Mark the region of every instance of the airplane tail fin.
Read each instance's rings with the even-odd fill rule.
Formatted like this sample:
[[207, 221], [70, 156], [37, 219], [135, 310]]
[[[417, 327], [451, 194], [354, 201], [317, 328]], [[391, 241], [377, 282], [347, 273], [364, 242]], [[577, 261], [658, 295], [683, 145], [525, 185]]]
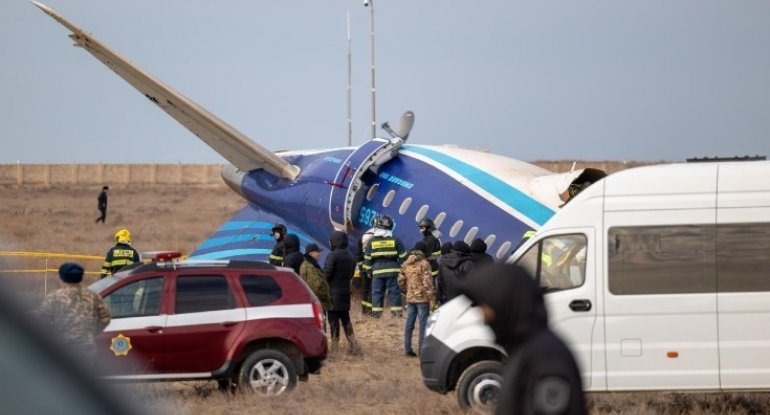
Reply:
[[69, 36], [77, 46], [82, 47], [184, 126], [241, 171], [249, 171], [257, 169], [263, 169], [279, 177], [293, 180], [300, 174], [300, 168], [282, 159], [270, 151], [262, 147], [222, 120], [143, 70], [47, 6], [36, 1], [32, 3], [72, 32]]

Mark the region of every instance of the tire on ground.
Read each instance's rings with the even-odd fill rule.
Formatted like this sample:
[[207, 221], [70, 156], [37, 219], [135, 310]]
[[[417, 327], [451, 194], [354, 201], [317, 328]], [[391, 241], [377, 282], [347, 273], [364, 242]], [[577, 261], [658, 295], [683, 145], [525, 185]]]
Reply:
[[239, 385], [245, 389], [250, 389], [263, 395], [272, 396], [279, 395], [294, 388], [298, 380], [297, 370], [289, 357], [279, 351], [271, 349], [256, 350], [246, 359], [241, 367], [239, 378]]
[[457, 398], [460, 406], [465, 409], [471, 409], [477, 413], [493, 413], [501, 388], [503, 377], [502, 375], [504, 366], [501, 362], [492, 360], [484, 360], [471, 365], [461, 374], [456, 387]]

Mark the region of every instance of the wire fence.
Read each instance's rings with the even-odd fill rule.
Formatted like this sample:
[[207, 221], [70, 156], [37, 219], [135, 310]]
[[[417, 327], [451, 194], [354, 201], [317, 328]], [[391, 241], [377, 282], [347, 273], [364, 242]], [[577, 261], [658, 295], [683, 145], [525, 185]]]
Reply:
[[4, 287], [12, 287], [14, 293], [22, 301], [33, 305], [40, 302], [49, 291], [53, 291], [58, 285], [58, 267], [65, 262], [79, 262], [86, 270], [84, 280], [89, 283], [99, 278], [101, 266], [104, 260], [104, 256], [69, 253], [37, 252], [23, 251], [0, 251], [0, 279]]

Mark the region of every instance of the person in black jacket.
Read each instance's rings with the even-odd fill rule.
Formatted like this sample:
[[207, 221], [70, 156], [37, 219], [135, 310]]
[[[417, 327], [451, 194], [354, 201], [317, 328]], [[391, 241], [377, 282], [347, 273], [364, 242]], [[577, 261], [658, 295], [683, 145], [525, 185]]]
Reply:
[[441, 262], [445, 255], [450, 253], [452, 249], [452, 242], [446, 242], [441, 245], [440, 250], [440, 254], [441, 254], [437, 260], [437, 264], [439, 267], [439, 274], [434, 282], [435, 283], [436, 297], [438, 305], [443, 305], [446, 301], [446, 296], [444, 287], [443, 283], [443, 279], [441, 276]]
[[451, 252], [441, 256], [439, 276], [443, 296], [442, 303], [448, 302], [459, 294], [458, 288], [461, 281], [474, 269], [474, 265], [470, 259], [470, 248], [466, 242], [460, 240], [453, 243]]
[[441, 241], [433, 234], [436, 230], [435, 223], [431, 218], [425, 217], [419, 223], [420, 232], [423, 236], [422, 242], [426, 245], [427, 249], [426, 258], [431, 266], [432, 276], [434, 279], [434, 285], [439, 272], [438, 269], [439, 269], [437, 260], [441, 255]]
[[103, 186], [102, 190], [98, 196], [98, 209], [100, 212], [100, 216], [96, 219], [95, 223], [101, 222], [105, 224], [106, 215], [108, 200], [108, 194], [109, 186]]
[[361, 350], [355, 338], [352, 324], [350, 318], [350, 283], [355, 271], [356, 263], [352, 254], [348, 249], [348, 237], [346, 233], [334, 230], [330, 236], [330, 243], [331, 251], [326, 258], [324, 272], [330, 287], [333, 307], [328, 312], [332, 343], [332, 350], [338, 349], [340, 333], [340, 321], [348, 342], [348, 352], [352, 354], [360, 354]]
[[471, 242], [470, 247], [471, 255], [470, 253], [470, 258], [473, 263], [475, 268], [477, 269], [488, 265], [494, 263], [493, 257], [486, 252], [488, 247], [486, 243], [480, 238], [476, 238]]
[[284, 247], [283, 266], [292, 268], [299, 275], [301, 265], [304, 260], [304, 256], [300, 251], [300, 241], [298, 236], [294, 234], [287, 234], [284, 239]]
[[495, 333], [497, 343], [504, 347], [509, 357], [505, 368], [501, 393], [497, 401], [496, 414], [587, 414], [580, 374], [573, 356], [562, 340], [549, 330], [547, 323], [547, 315], [541, 290], [531, 276], [523, 269], [515, 265], [492, 264], [482, 272], [474, 272], [461, 284], [460, 292], [481, 307], [485, 321]]
[[285, 247], [284, 248], [285, 243], [284, 240], [287, 233], [287, 229], [285, 225], [281, 223], [276, 223], [271, 230], [272, 235], [276, 242], [269, 257], [269, 264], [280, 266], [284, 263]]

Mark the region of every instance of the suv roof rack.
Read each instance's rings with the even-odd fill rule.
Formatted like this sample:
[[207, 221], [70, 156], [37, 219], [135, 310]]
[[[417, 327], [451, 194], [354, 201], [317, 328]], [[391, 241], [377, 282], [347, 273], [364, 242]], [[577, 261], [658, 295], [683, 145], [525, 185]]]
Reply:
[[686, 159], [686, 162], [712, 162], [735, 161], [764, 161], [768, 158], [765, 156], [756, 155], [752, 156], [747, 155], [743, 156], [723, 157], [704, 157], [698, 158], [698, 157]]

